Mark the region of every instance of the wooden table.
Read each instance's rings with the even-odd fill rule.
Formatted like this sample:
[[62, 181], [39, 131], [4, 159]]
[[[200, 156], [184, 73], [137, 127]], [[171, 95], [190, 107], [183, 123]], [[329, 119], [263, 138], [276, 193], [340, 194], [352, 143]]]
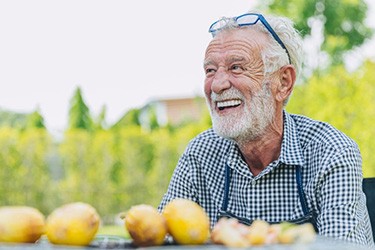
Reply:
[[[123, 238], [110, 236], [100, 236], [95, 240], [93, 241], [91, 245], [86, 247], [67, 246], [51, 245], [48, 241], [44, 240], [34, 244], [8, 244], [0, 243], [0, 250], [38, 250], [42, 249], [51, 250], [75, 250], [73, 249], [82, 250], [109, 249], [135, 249], [131, 242]], [[280, 244], [256, 247], [242, 248], [236, 248], [239, 249], [270, 250], [369, 250], [367, 247], [343, 241], [336, 240], [320, 236], [319, 235], [314, 242], [309, 244], [279, 245]], [[188, 245], [184, 246], [180, 245], [168, 244], [164, 246], [136, 248], [140, 250], [170, 250], [174, 249], [185, 250], [197, 250], [230, 249], [224, 246], [208, 244], [196, 246]]]

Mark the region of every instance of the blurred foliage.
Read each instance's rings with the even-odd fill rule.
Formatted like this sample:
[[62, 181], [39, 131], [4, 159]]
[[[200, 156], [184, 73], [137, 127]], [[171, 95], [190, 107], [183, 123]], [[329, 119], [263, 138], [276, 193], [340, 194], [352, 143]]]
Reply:
[[373, 30], [367, 26], [365, 21], [367, 13], [368, 7], [365, 0], [306, 0], [302, 1], [296, 0], [268, 0], [260, 2], [260, 5], [272, 13], [278, 14], [289, 17], [295, 22], [296, 29], [300, 31], [302, 36], [306, 37], [311, 35], [314, 22], [321, 22], [323, 29], [323, 34], [324, 39], [321, 46], [321, 50], [327, 52], [333, 65], [338, 65], [342, 63], [344, 53], [363, 44], [365, 40], [370, 38], [373, 34]]
[[[125, 211], [135, 204], [145, 203], [157, 206], [168, 185], [170, 178], [178, 160], [188, 143], [194, 136], [211, 126], [208, 110], [200, 121], [185, 123], [178, 126], [169, 125], [143, 129], [134, 117], [139, 111], [131, 110], [132, 115], [125, 115], [124, 123], [108, 129], [96, 125], [96, 129], [67, 128], [61, 141], [55, 142], [47, 130], [41, 126], [43, 119], [36, 113], [32, 114], [34, 122], [23, 128], [0, 126], [0, 205], [19, 205], [24, 204], [36, 207], [46, 214], [56, 207], [69, 202], [78, 201], [88, 202], [97, 208], [105, 223], [112, 224], [120, 212]], [[367, 62], [355, 72], [347, 72], [343, 66], [334, 67], [329, 74], [313, 76], [306, 84], [296, 86], [292, 97], [287, 107], [288, 112], [303, 114], [315, 119], [329, 122], [355, 140], [359, 145], [363, 158], [363, 170], [366, 177], [375, 176], [375, 159], [371, 156], [375, 149], [375, 127], [375, 62]]]
[[[138, 109], [132, 109], [111, 127], [105, 124], [105, 106], [96, 119], [92, 118], [88, 107], [83, 99], [81, 89], [77, 88], [71, 100], [69, 108], [69, 125], [60, 141], [56, 141], [44, 126], [44, 120], [38, 111], [20, 115], [0, 110], [0, 205], [27, 205], [37, 207], [46, 215], [60, 205], [75, 201], [83, 201], [92, 204], [98, 211], [105, 223], [112, 224], [120, 212], [125, 211], [135, 204], [145, 203], [157, 206], [166, 190], [173, 171], [181, 154], [190, 140], [197, 134], [211, 126], [210, 117], [208, 111], [197, 121], [184, 122], [177, 126], [172, 124], [160, 125], [155, 110], [151, 109], [143, 114], [146, 124], [142, 124], [142, 112]], [[303, 114], [315, 119], [329, 122], [355, 140], [360, 147], [363, 159], [363, 171], [365, 177], [375, 176], [375, 159], [371, 157], [375, 149], [375, 89], [375, 62], [367, 62], [354, 72], [348, 72], [340, 65], [327, 69], [326, 73], [315, 74], [302, 85], [297, 85], [287, 108], [288, 112]], [[340, 57], [344, 51], [361, 44], [370, 33], [363, 23], [366, 7], [362, 0], [338, 1], [283, 1], [269, 1], [271, 11], [296, 17], [298, 27], [306, 35], [311, 31], [307, 19], [317, 16], [324, 19], [326, 37], [323, 48], [334, 57]], [[346, 28], [345, 23], [349, 23], [351, 28]]]
[[107, 127], [106, 120], [106, 116], [107, 110], [105, 104], [104, 107], [103, 105], [99, 114], [96, 118], [97, 119], [93, 119], [93, 123], [94, 129], [95, 130], [105, 129]]
[[207, 118], [201, 122], [191, 123], [171, 130], [171, 126], [158, 127], [153, 130], [145, 129], [138, 125], [128, 124], [110, 129], [99, 128], [95, 130], [78, 128], [68, 128], [65, 132], [62, 141], [54, 142], [52, 137], [45, 128], [27, 127], [23, 129], [0, 125], [0, 205], [20, 205], [24, 204], [39, 208], [46, 216], [55, 208], [68, 202], [81, 201], [91, 204], [98, 210], [105, 224], [112, 224], [120, 212], [125, 211], [135, 204], [146, 203], [157, 206], [168, 185], [170, 177], [179, 157], [190, 139], [203, 130], [208, 128], [210, 124], [203, 125]]
[[110, 235], [113, 236], [118, 236], [123, 237], [127, 239], [130, 239], [130, 236], [125, 227], [123, 224], [119, 224], [121, 225], [104, 225], [100, 227], [97, 233], [97, 236], [103, 235], [106, 236]]
[[85, 102], [83, 98], [81, 89], [78, 87], [75, 91], [74, 95], [70, 101], [69, 114], [69, 129], [82, 129], [91, 130], [93, 126], [93, 123], [89, 109]]
[[50, 151], [52, 141], [51, 137], [45, 129], [31, 128], [24, 131], [8, 127], [0, 127], [0, 164], [1, 168], [0, 175], [0, 204], [15, 204], [13, 205], [27, 204], [31, 206], [37, 207], [42, 211], [49, 211], [52, 205], [49, 200], [51, 193], [45, 191], [51, 186], [50, 170], [46, 160]]
[[19, 113], [17, 113], [5, 110], [0, 109], [0, 126], [7, 126], [15, 128], [21, 128], [25, 126], [28, 118], [27, 118], [29, 114]]
[[140, 120], [140, 109], [132, 108], [134, 109], [131, 109], [117, 122], [111, 127], [114, 129], [133, 125], [137, 126], [139, 126], [141, 125]]
[[[211, 126], [208, 110], [199, 121], [184, 123], [178, 126], [167, 125], [144, 129], [133, 116], [139, 111], [132, 110], [130, 115], [125, 115], [124, 123], [111, 128], [105, 129], [100, 126], [87, 129], [70, 127], [65, 132], [61, 141], [56, 142], [45, 128], [39, 128], [40, 122], [32, 123], [37, 126], [27, 126], [23, 129], [0, 125], [0, 205], [18, 205], [25, 204], [39, 208], [46, 215], [59, 205], [74, 201], [83, 201], [91, 204], [99, 211], [105, 224], [113, 224], [119, 213], [125, 211], [135, 204], [145, 203], [157, 206], [166, 190], [173, 171], [179, 158], [189, 141], [196, 135]], [[363, 157], [363, 170], [365, 176], [375, 176], [375, 159], [371, 157], [375, 149], [375, 128], [371, 125], [375, 124], [375, 62], [367, 62], [354, 73], [348, 73], [343, 66], [333, 67], [330, 74], [314, 76], [304, 85], [297, 85], [287, 108], [289, 112], [303, 114], [316, 119], [328, 122], [344, 132], [358, 143]], [[39, 116], [34, 114], [38, 121], [42, 121]]]
[[303, 114], [318, 120], [326, 121], [342, 131], [357, 142], [360, 148], [363, 159], [363, 170], [365, 176], [375, 176], [375, 160], [372, 156], [372, 152], [375, 152], [375, 143], [373, 139], [375, 136], [375, 106], [375, 63], [368, 61], [359, 69], [355, 72], [351, 73], [347, 72], [343, 66], [334, 67], [328, 74], [317, 76], [313, 76], [306, 84], [302, 85], [296, 86], [292, 97], [287, 107], [288, 111], [295, 113]]
[[35, 111], [33, 112], [27, 116], [26, 124], [26, 128], [45, 128], [44, 119], [42, 115], [41, 115], [39, 111]]

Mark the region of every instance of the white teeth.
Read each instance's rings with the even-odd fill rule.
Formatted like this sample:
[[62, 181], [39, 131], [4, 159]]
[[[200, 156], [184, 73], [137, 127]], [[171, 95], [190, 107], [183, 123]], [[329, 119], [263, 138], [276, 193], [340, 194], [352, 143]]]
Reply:
[[241, 100], [230, 100], [226, 101], [221, 101], [217, 102], [217, 107], [220, 108], [224, 108], [228, 107], [237, 106], [241, 104]]

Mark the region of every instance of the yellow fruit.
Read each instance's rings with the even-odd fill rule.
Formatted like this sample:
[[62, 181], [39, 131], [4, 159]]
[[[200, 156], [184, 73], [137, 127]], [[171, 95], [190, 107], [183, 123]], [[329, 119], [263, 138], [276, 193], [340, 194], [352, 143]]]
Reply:
[[270, 225], [265, 221], [261, 220], [254, 220], [250, 227], [249, 233], [248, 233], [247, 237], [251, 245], [263, 245], [265, 244], [269, 233], [269, 229]]
[[280, 224], [271, 224], [269, 227], [268, 233], [267, 244], [277, 244], [278, 242], [278, 237], [282, 229]]
[[40, 213], [37, 209], [31, 207], [23, 206], [6, 206], [4, 207], [0, 207], [0, 242], [32, 243], [38, 240], [44, 232], [45, 228], [45, 219], [44, 215]]
[[49, 240], [52, 244], [75, 245], [83, 246], [89, 244], [95, 236], [99, 226], [100, 218], [94, 207], [88, 204], [79, 202], [64, 205], [56, 209], [47, 217], [46, 226], [46, 233]]
[[250, 245], [246, 237], [249, 230], [247, 226], [239, 223], [236, 219], [232, 218], [228, 219], [229, 218], [221, 218], [215, 225], [211, 233], [211, 239], [212, 243], [217, 244], [221, 244], [232, 248], [247, 247]]
[[134, 245], [139, 246], [148, 246], [163, 245], [164, 241], [167, 231], [165, 220], [163, 216], [153, 207], [149, 205], [142, 204], [140, 205], [134, 206], [126, 213], [125, 218], [125, 226], [130, 235], [133, 240]]
[[190, 200], [184, 199], [179, 198], [174, 200], [167, 204], [163, 212], [163, 216], [165, 217], [169, 234], [173, 237], [174, 241], [179, 244], [201, 244], [205, 243], [208, 239], [209, 235], [209, 219], [206, 213], [201, 206], [194, 202]]
[[299, 225], [298, 228], [298, 233], [297, 242], [302, 243], [309, 243], [313, 242], [316, 238], [316, 233], [314, 228], [312, 224], [310, 223], [304, 223], [306, 224]]
[[282, 222], [280, 225], [281, 229], [279, 233], [277, 238], [279, 243], [284, 244], [291, 244], [295, 242], [297, 238], [298, 234], [298, 231], [295, 229], [299, 226], [298, 225], [287, 222]]

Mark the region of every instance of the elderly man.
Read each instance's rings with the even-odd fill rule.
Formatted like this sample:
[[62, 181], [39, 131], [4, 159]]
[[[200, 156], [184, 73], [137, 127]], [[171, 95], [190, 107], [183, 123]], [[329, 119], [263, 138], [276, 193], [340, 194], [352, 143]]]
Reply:
[[362, 188], [361, 154], [355, 142], [329, 124], [313, 120], [303, 116], [290, 114], [283, 110], [292, 92], [297, 76], [300, 71], [302, 58], [301, 39], [289, 19], [278, 17], [265, 17], [259, 14], [247, 13], [234, 18], [223, 18], [213, 23], [209, 29], [213, 37], [206, 50], [204, 63], [205, 79], [204, 91], [211, 113], [213, 128], [202, 133], [192, 140], [181, 157], [175, 170], [168, 189], [159, 207], [160, 211], [171, 200], [178, 197], [191, 199], [201, 205], [209, 215], [212, 227], [221, 216], [238, 218], [243, 223], [249, 224], [255, 219], [262, 219], [271, 223], [287, 221], [298, 223], [312, 222], [319, 234], [351, 241], [366, 245], [373, 245], [372, 233]]

